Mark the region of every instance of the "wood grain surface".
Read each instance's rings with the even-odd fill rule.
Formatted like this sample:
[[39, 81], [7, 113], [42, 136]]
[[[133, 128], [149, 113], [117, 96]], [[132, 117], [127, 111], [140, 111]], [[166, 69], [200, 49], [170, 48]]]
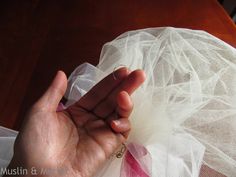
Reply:
[[216, 0], [148, 0], [123, 0], [115, 1], [103, 0], [99, 1], [91, 0], [50, 0], [46, 1], [40, 0], [26, 0], [22, 1], [12, 0], [1, 0], [0, 4], [0, 79], [1, 83], [0, 88], [0, 125], [18, 130], [22, 122], [23, 117], [30, 106], [42, 94], [49, 84], [58, 69], [62, 69], [69, 75], [76, 66], [86, 61], [97, 65], [101, 48], [104, 43], [109, 41], [125, 31], [150, 27], [170, 26], [204, 30], [222, 39], [235, 47], [236, 45], [236, 29], [234, 24], [226, 13]]

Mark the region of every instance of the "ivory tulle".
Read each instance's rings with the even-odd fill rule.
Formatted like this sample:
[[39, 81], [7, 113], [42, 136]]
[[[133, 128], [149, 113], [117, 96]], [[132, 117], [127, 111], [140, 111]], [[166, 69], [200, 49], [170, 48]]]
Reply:
[[6, 168], [10, 161], [13, 155], [13, 147], [15, 139], [18, 133], [16, 131], [8, 129], [4, 127], [0, 126], [0, 176], [2, 176], [1, 171], [2, 173], [1, 168], [3, 169]]
[[65, 106], [69, 106], [78, 100], [106, 75], [114, 71], [117, 67], [125, 65], [132, 70], [143, 69], [147, 75], [145, 83], [131, 96], [134, 102], [134, 109], [130, 118], [132, 126], [132, 130], [125, 145], [127, 149], [122, 158], [111, 157], [105, 166], [95, 177], [198, 177], [203, 164], [228, 177], [236, 177], [236, 49], [215, 37], [203, 31], [173, 28], [153, 28], [127, 32], [121, 35], [114, 40], [105, 44], [102, 50], [99, 63], [96, 67], [86, 63], [81, 65], [71, 74], [66, 95], [68, 101]]
[[[67, 106], [74, 103], [96, 83], [106, 75], [114, 71], [117, 67], [125, 65], [132, 70], [140, 68], [144, 70], [147, 77], [145, 82], [132, 97], [135, 106], [131, 116], [132, 130], [128, 140], [126, 143], [127, 150], [133, 157], [141, 169], [140, 176], [132, 171], [140, 171], [127, 167], [128, 161], [124, 155], [122, 160], [115, 157], [109, 161], [97, 177], [129, 177], [138, 176], [143, 177], [147, 176], [152, 177], [198, 177], [203, 164], [208, 166], [218, 172], [230, 177], [236, 177], [236, 50], [224, 42], [213, 36], [203, 31], [197, 31], [193, 30], [172, 28], [167, 28], [153, 28], [127, 32], [121, 35], [114, 40], [105, 44], [101, 52], [99, 64], [95, 67], [89, 64], [84, 64], [78, 67], [69, 78], [70, 86], [67, 93], [68, 100]], [[144, 148], [148, 153], [143, 153]]]

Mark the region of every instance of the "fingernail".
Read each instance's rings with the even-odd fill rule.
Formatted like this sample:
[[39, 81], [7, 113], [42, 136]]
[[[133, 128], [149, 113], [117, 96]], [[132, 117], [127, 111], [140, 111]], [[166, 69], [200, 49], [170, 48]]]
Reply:
[[117, 126], [121, 125], [120, 124], [120, 121], [118, 120], [113, 120], [113, 123]]
[[129, 71], [127, 67], [122, 67], [124, 68], [120, 68], [116, 70], [113, 72], [113, 76], [115, 80], [119, 80], [122, 79], [129, 74]]

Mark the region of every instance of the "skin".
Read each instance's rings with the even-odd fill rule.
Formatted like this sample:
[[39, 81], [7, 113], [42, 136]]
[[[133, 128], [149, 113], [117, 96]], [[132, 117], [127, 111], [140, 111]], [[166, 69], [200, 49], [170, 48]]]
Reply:
[[[133, 105], [130, 95], [144, 82], [145, 78], [144, 72], [140, 70], [136, 70], [131, 72], [126, 68], [119, 68], [116, 72], [109, 75], [101, 81], [76, 103], [65, 110], [58, 112], [56, 111], [59, 103], [64, 94], [67, 87], [67, 78], [63, 71], [59, 71], [48, 89], [42, 97], [33, 105], [25, 119], [23, 126], [16, 140], [14, 148], [14, 156], [7, 169], [14, 169], [21, 167], [28, 170], [28, 175], [17, 175], [22, 177], [31, 176], [43, 177], [52, 176], [75, 177], [92, 177], [102, 166], [111, 155], [119, 149], [120, 145], [125, 142], [129, 134], [131, 127], [128, 117], [132, 111]], [[203, 165], [200, 176], [203, 177], [210, 177], [215, 176], [220, 177], [224, 176]], [[51, 170], [51, 173], [43, 174], [40, 173], [42, 169]], [[38, 173], [37, 175], [31, 173], [32, 168], [36, 169]]]
[[[132, 110], [133, 104], [130, 95], [145, 81], [145, 75], [143, 71], [137, 70], [131, 72], [126, 68], [121, 68], [109, 75], [101, 81], [76, 103], [63, 111], [57, 112], [57, 107], [67, 88], [67, 78], [63, 71], [59, 71], [46, 92], [32, 107], [27, 115], [21, 131], [16, 140], [14, 148], [14, 156], [8, 168], [11, 169], [18, 167], [26, 168], [30, 171], [32, 167], [38, 170], [45, 169], [54, 170], [55, 174], [33, 175], [36, 176], [56, 176], [81, 177], [91, 177], [99, 170], [106, 161], [120, 146], [127, 139], [131, 126], [128, 118]], [[20, 176], [30, 176], [33, 174], [28, 174]]]

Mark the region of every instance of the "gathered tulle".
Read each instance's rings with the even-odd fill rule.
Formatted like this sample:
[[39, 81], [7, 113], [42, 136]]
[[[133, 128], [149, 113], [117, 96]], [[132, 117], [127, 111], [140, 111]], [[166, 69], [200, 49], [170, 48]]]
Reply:
[[151, 177], [151, 168], [152, 164], [151, 157], [149, 153], [145, 147], [138, 144], [130, 143], [127, 146], [127, 150], [124, 156], [121, 167], [120, 177]]
[[69, 100], [75, 100], [68, 102], [67, 106], [74, 103], [94, 85], [106, 75], [114, 71], [114, 69], [121, 65], [125, 65], [132, 70], [137, 69], [143, 69], [147, 77], [145, 83], [132, 96], [135, 105], [131, 118], [132, 130], [126, 144], [127, 150], [122, 159], [116, 158], [111, 158], [97, 176], [100, 177], [108, 177], [112, 176], [123, 177], [198, 177], [203, 164], [226, 176], [232, 177], [236, 176], [236, 64], [236, 50], [227, 44], [213, 36], [203, 31], [198, 31], [186, 29], [169, 28], [153, 28], [127, 32], [121, 35], [114, 40], [105, 44], [102, 50], [99, 63], [96, 68], [89, 64], [84, 64], [75, 70], [69, 79], [70, 87], [67, 92], [67, 96]]
[[122, 158], [112, 156], [95, 177], [199, 177], [201, 166], [205, 165], [226, 176], [231, 177], [236, 177], [236, 61], [236, 49], [213, 36], [203, 31], [166, 27], [168, 28], [152, 28], [126, 32], [112, 41], [105, 44], [102, 50], [99, 63], [96, 67], [86, 63], [79, 66], [69, 77], [68, 88], [65, 96], [68, 101], [65, 105], [67, 107], [76, 102], [98, 82], [117, 67], [125, 65], [131, 70], [142, 69], [146, 72], [146, 82], [131, 96], [135, 106], [130, 117], [132, 128], [129, 138], [125, 144], [126, 150]]

